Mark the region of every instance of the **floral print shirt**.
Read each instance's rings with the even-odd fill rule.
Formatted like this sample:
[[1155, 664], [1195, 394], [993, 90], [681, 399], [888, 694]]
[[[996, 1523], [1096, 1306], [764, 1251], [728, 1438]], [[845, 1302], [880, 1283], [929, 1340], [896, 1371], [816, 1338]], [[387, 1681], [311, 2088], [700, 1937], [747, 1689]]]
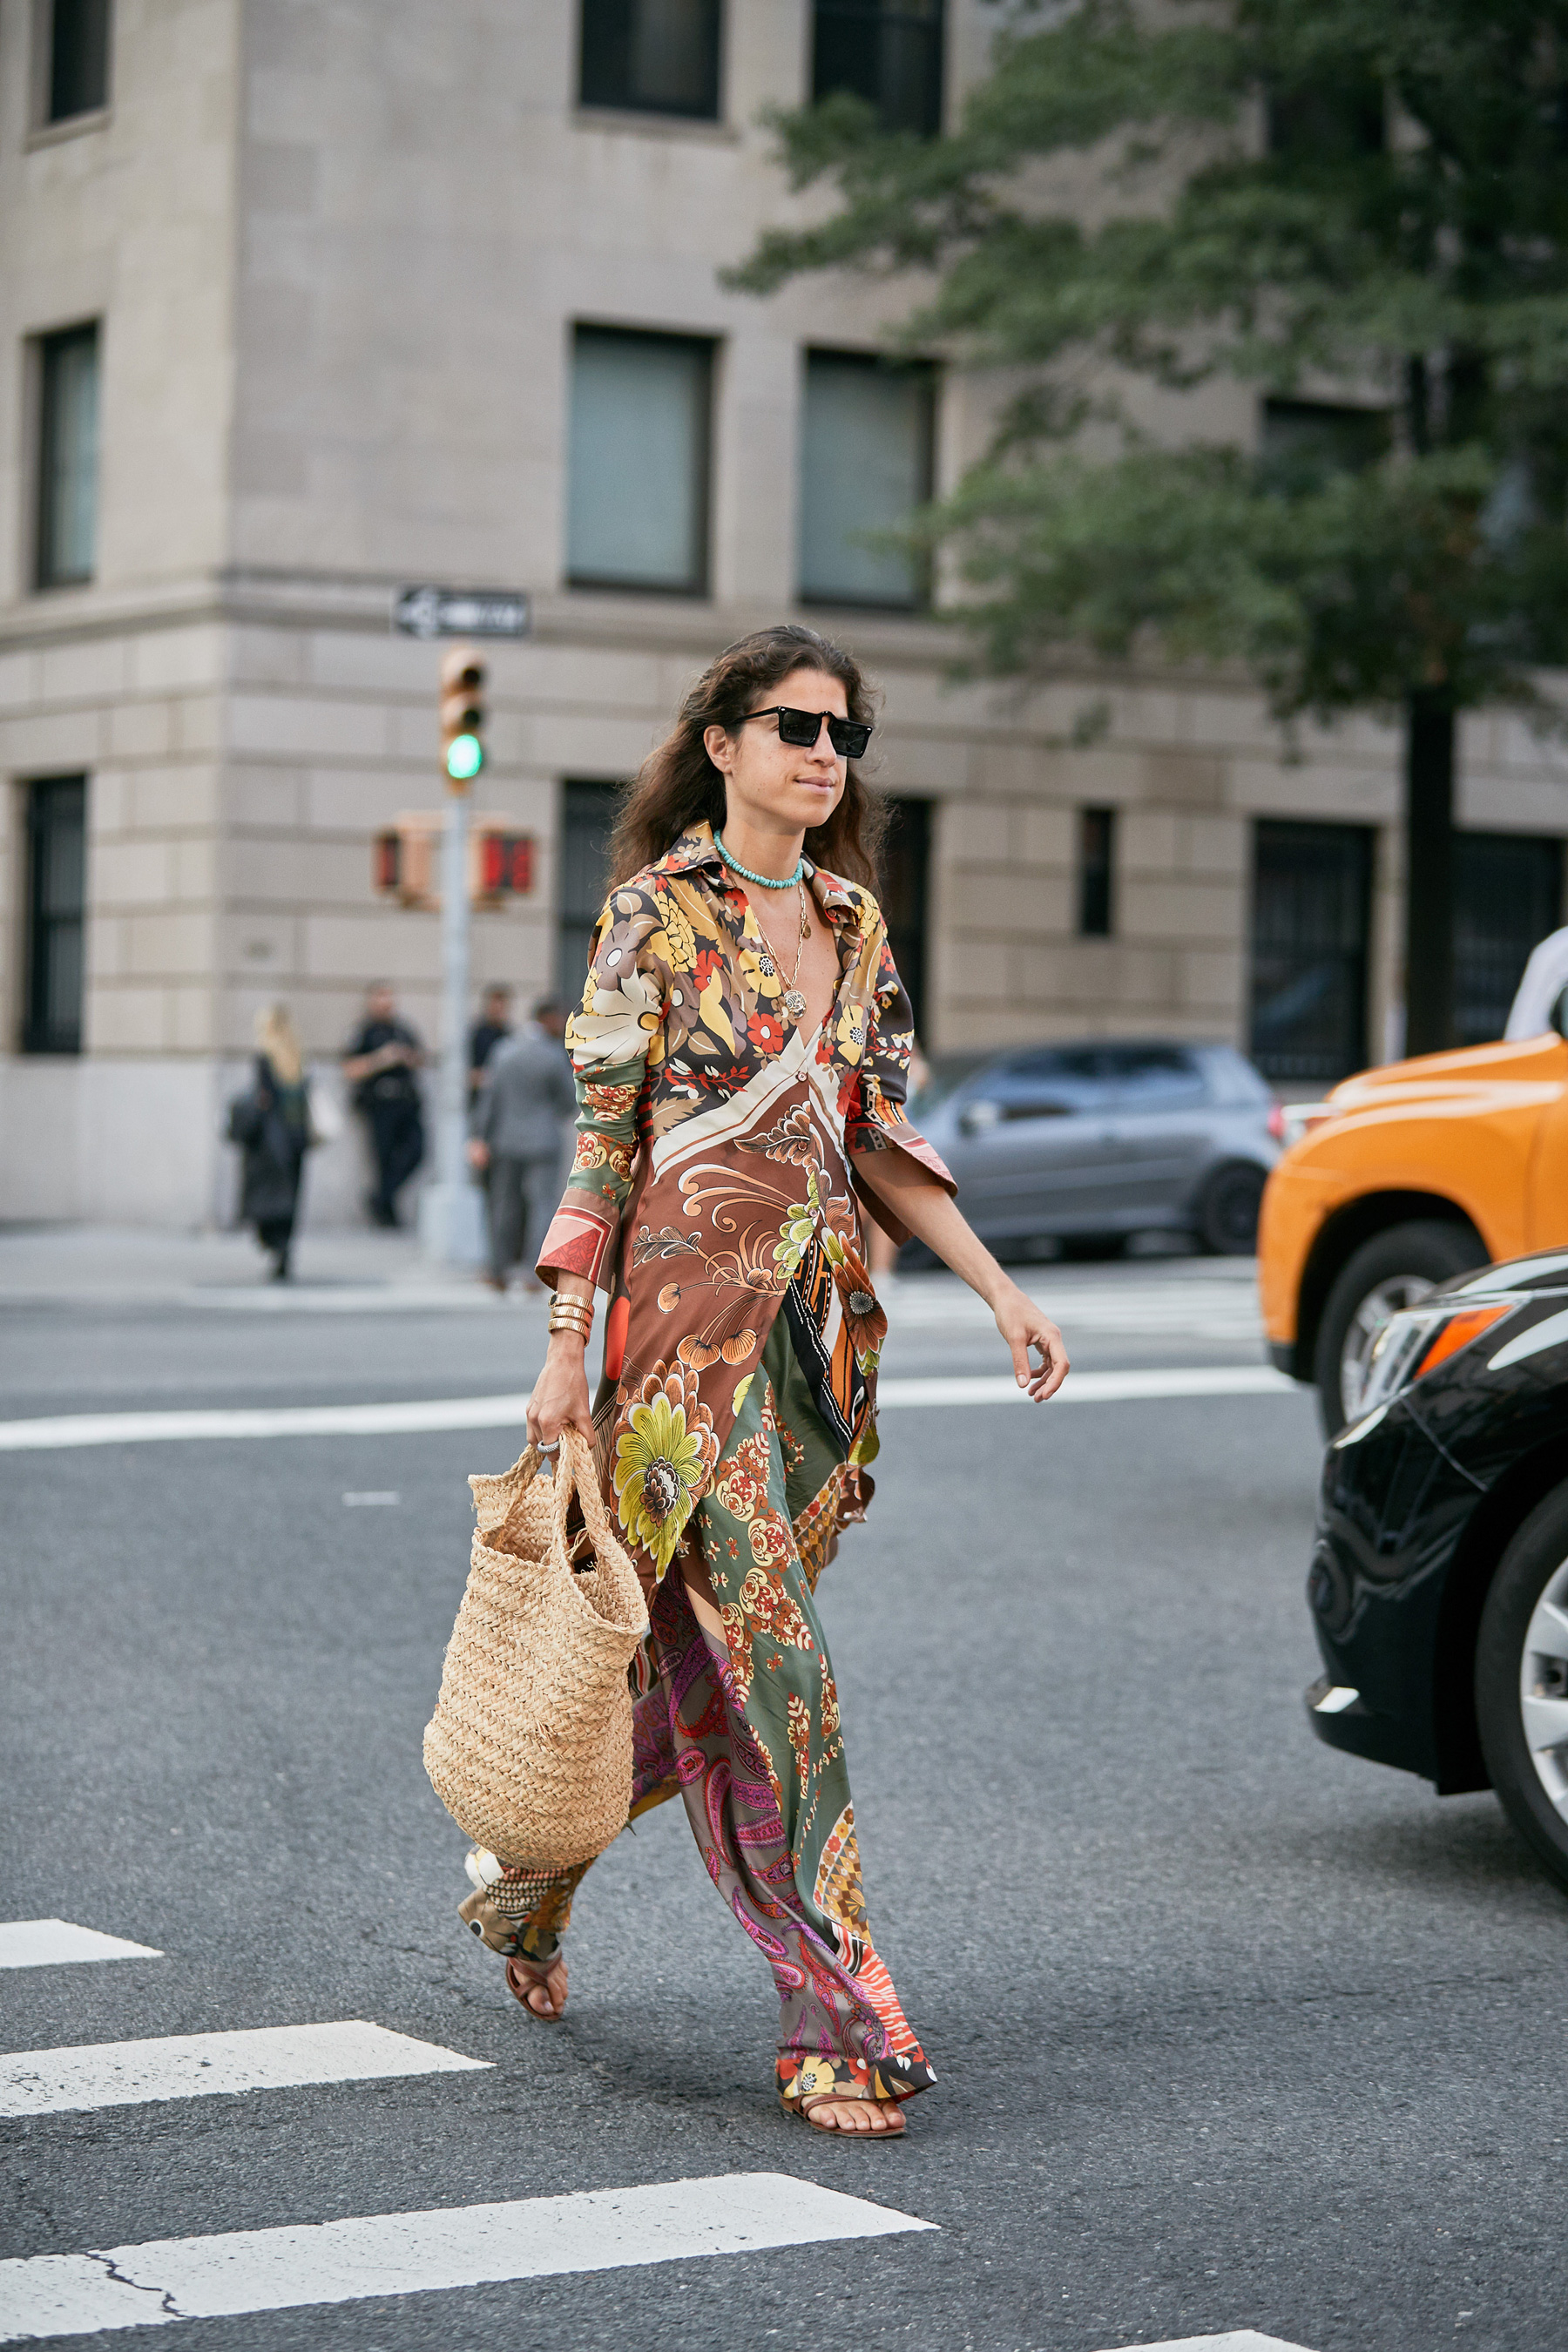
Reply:
[[685, 832], [663, 858], [610, 893], [597, 927], [584, 996], [566, 1030], [580, 1101], [574, 1167], [538, 1260], [542, 1279], [573, 1271], [611, 1292], [604, 1365], [616, 1411], [605, 1466], [623, 1528], [647, 1583], [663, 1574], [713, 1470], [776, 1313], [783, 1309], [826, 1424], [848, 1465], [872, 1458], [876, 1362], [886, 1325], [864, 1264], [858, 1200], [898, 1240], [907, 1237], [891, 1213], [854, 1178], [854, 1159], [875, 1150], [905, 1150], [951, 1192], [952, 1177], [903, 1113], [913, 1024], [874, 895], [807, 863], [807, 884], [838, 950], [839, 982], [828, 1015], [808, 1039], [784, 1012], [784, 984], [744, 892], [724, 867], [704, 823]]

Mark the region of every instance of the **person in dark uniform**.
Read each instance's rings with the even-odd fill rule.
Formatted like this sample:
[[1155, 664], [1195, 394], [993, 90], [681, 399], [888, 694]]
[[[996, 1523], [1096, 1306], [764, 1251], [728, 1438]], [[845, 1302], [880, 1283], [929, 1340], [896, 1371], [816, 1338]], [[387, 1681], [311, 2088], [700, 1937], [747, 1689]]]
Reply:
[[470, 1027], [468, 1042], [468, 1097], [471, 1104], [481, 1088], [490, 1057], [500, 1045], [512, 1034], [510, 1017], [511, 988], [503, 982], [488, 986], [483, 995], [479, 1018]]
[[374, 1222], [384, 1227], [397, 1226], [396, 1194], [424, 1160], [425, 1146], [422, 1102], [417, 1075], [426, 1055], [416, 1032], [397, 1017], [393, 991], [384, 982], [375, 982], [367, 990], [364, 1018], [346, 1050], [342, 1065], [344, 1079], [353, 1090], [353, 1105], [367, 1121], [378, 1178], [365, 1205]]

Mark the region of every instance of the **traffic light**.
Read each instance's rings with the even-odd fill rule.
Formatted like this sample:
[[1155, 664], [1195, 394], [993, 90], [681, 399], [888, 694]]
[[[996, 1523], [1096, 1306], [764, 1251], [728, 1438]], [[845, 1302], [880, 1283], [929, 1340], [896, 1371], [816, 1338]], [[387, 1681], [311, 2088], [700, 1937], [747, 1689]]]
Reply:
[[461, 790], [479, 774], [484, 763], [483, 730], [486, 719], [487, 665], [472, 647], [455, 647], [443, 657], [440, 674], [440, 722], [444, 768], [450, 782]]

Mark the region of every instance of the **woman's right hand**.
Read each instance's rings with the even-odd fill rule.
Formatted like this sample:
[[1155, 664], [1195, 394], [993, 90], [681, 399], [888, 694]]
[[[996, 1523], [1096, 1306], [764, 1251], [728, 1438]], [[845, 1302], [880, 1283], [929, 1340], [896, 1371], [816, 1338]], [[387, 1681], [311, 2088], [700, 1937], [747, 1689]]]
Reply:
[[564, 1427], [573, 1426], [592, 1444], [594, 1433], [585, 1364], [585, 1344], [576, 1334], [562, 1330], [551, 1336], [545, 1361], [530, 1398], [526, 1417], [530, 1442], [538, 1446], [553, 1446]]

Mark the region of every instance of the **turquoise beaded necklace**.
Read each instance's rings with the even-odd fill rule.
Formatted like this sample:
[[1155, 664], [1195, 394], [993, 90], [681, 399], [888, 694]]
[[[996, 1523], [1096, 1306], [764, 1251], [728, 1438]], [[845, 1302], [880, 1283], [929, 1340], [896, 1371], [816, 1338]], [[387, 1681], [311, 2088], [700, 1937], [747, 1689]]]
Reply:
[[724, 864], [749, 882], [766, 888], [781, 890], [796, 887], [803, 877], [805, 861], [803, 854], [794, 872], [788, 877], [781, 877], [756, 873], [743, 865], [730, 853], [720, 834], [716, 829], [712, 835], [715, 847]]

